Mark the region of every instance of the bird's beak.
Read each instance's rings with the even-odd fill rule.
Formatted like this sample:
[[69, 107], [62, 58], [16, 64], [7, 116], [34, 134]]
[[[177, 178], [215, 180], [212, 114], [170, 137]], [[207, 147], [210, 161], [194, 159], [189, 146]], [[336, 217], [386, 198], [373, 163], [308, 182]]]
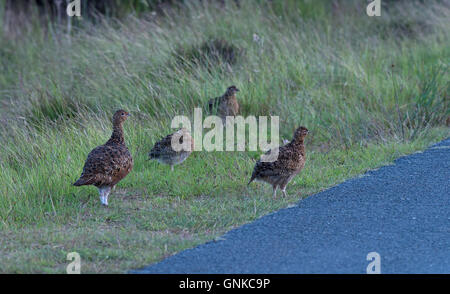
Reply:
[[127, 117], [130, 117], [131, 115], [131, 113], [127, 113]]
[[237, 87], [236, 90], [238, 93], [240, 91]]

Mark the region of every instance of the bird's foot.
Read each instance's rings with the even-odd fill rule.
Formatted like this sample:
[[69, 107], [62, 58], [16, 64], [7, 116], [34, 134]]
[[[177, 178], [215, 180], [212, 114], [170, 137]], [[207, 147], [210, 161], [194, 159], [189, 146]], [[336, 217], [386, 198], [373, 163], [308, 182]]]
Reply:
[[108, 201], [106, 196], [101, 196], [100, 199], [102, 206], [108, 206]]

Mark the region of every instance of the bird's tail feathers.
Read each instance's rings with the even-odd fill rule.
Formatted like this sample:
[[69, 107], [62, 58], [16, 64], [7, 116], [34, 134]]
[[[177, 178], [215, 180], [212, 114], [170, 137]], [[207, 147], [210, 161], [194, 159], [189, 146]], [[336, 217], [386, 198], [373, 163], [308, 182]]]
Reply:
[[72, 184], [75, 186], [79, 186], [88, 185], [92, 184], [91, 180], [93, 179], [91, 178], [87, 178], [81, 177], [74, 183]]
[[253, 183], [253, 180], [256, 178], [253, 174], [250, 180], [247, 185], [248, 187], [252, 181]]

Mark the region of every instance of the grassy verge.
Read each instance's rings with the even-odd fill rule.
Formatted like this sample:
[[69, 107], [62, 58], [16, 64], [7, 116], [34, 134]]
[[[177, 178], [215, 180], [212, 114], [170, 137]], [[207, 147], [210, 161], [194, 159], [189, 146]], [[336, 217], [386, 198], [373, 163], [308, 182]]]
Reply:
[[[207, 176], [199, 165], [180, 168], [172, 175], [167, 167], [154, 167], [150, 164], [149, 169], [158, 171], [158, 175], [152, 177], [146, 169], [134, 173], [136, 178], [145, 181], [137, 188], [128, 181], [124, 186], [134, 186], [127, 188], [121, 187], [113, 194], [110, 208], [99, 207], [97, 196], [95, 189], [86, 189], [84, 197], [78, 197], [76, 201], [68, 201], [63, 206], [73, 215], [67, 215], [63, 221], [57, 214], [49, 215], [43, 225], [26, 225], [19, 228], [9, 227], [0, 232], [2, 260], [0, 268], [0, 272], [35, 273], [64, 273], [67, 265], [66, 254], [75, 250], [82, 256], [82, 272], [87, 273], [102, 273], [121, 272], [134, 268], [138, 268], [214, 238], [235, 227], [244, 224], [270, 212], [286, 207], [302, 198], [360, 174], [370, 169], [391, 163], [394, 158], [425, 148], [430, 140], [441, 139], [435, 133], [432, 137], [409, 144], [399, 144], [369, 145], [365, 147], [355, 147], [345, 151], [315, 152], [310, 154], [308, 163], [303, 173], [289, 187], [289, 198], [272, 199], [271, 188], [258, 183], [247, 189], [246, 183], [253, 160], [242, 155], [221, 156], [221, 154], [211, 154], [202, 160], [215, 159], [223, 166], [240, 166], [235, 170], [218, 174], [212, 185], [216, 182], [219, 193], [212, 188], [206, 193], [196, 196], [188, 197], [178, 196], [173, 187], [178, 179], [186, 178], [187, 174], [202, 174], [196, 180], [202, 182]], [[173, 195], [156, 193], [148, 188], [156, 177], [159, 183], [169, 183], [165, 190], [172, 191]], [[198, 155], [188, 159], [186, 166], [200, 159]], [[183, 183], [182, 187], [192, 190], [192, 183]], [[223, 186], [234, 188], [224, 190]]]
[[[358, 1], [348, 1], [335, 11], [321, 1], [314, 5], [299, 1], [274, 2], [270, 5], [246, 1], [238, 8], [231, 2], [224, 6], [192, 3], [182, 9], [170, 10], [165, 16], [129, 17], [119, 22], [107, 19], [96, 25], [81, 21], [68, 36], [61, 28], [33, 25], [23, 30], [21, 36], [0, 35], [0, 130], [0, 272], [65, 272], [67, 252], [76, 251], [82, 256], [82, 272], [121, 272], [157, 261], [178, 251], [212, 239], [228, 230], [371, 169], [388, 163], [402, 155], [417, 151], [448, 136], [450, 131], [445, 125], [450, 115], [448, 60], [450, 56], [446, 0], [425, 4], [406, 2], [383, 12], [381, 18], [368, 18]], [[308, 160], [306, 168], [288, 187], [289, 198], [272, 199], [269, 187], [259, 184], [246, 185], [257, 154], [249, 152], [197, 152], [171, 173], [169, 167], [146, 161], [146, 154], [156, 140], [170, 131], [170, 121], [176, 115], [192, 116], [193, 108], [220, 94], [230, 84], [236, 84], [241, 90], [238, 95], [243, 115], [279, 115], [281, 124], [281, 137], [290, 139], [293, 129], [300, 124], [307, 126], [311, 133], [307, 140]], [[135, 160], [134, 171], [119, 184], [111, 197], [111, 208], [100, 208], [96, 189], [92, 187], [77, 188], [70, 185], [79, 175], [86, 155], [94, 147], [105, 142], [111, 133], [110, 116], [117, 108], [125, 108], [135, 115], [125, 125], [126, 140]]]

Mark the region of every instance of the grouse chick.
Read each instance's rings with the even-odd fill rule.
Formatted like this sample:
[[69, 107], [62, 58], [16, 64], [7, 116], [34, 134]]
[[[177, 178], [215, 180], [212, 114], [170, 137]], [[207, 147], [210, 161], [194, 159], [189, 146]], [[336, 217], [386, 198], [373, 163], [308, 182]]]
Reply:
[[170, 165], [173, 172], [174, 166], [181, 163], [187, 159], [193, 150], [194, 146], [194, 141], [187, 129], [181, 128], [175, 132], [165, 137], [156, 143], [149, 153], [149, 158], [154, 159], [162, 163]]
[[[303, 169], [305, 163], [306, 157], [304, 142], [304, 140], [309, 131], [304, 127], [298, 127], [295, 132], [292, 141], [278, 149], [278, 158], [272, 162], [263, 161], [259, 160], [255, 165], [249, 184], [254, 180], [264, 181], [272, 185], [273, 189], [273, 197], [276, 197], [277, 188], [280, 187], [285, 197], [287, 197], [286, 188], [287, 185], [292, 179], [296, 175]], [[270, 154], [272, 150], [270, 150], [265, 154]]]
[[239, 90], [235, 85], [228, 87], [224, 95], [208, 100], [208, 108], [211, 113], [217, 113], [217, 115], [221, 117], [224, 122], [226, 117], [227, 116], [236, 116], [239, 111], [239, 106], [238, 102], [236, 98], [236, 94]]
[[117, 183], [125, 177], [133, 169], [133, 160], [124, 140], [124, 134], [122, 126], [123, 122], [131, 115], [123, 110], [117, 110], [113, 117], [113, 131], [109, 140], [103, 145], [96, 147], [89, 153], [84, 165], [82, 173], [80, 177], [73, 185], [78, 186], [89, 185], [93, 185], [97, 187], [99, 191], [100, 199], [101, 203], [106, 206], [108, 205], [108, 197], [111, 191]]

